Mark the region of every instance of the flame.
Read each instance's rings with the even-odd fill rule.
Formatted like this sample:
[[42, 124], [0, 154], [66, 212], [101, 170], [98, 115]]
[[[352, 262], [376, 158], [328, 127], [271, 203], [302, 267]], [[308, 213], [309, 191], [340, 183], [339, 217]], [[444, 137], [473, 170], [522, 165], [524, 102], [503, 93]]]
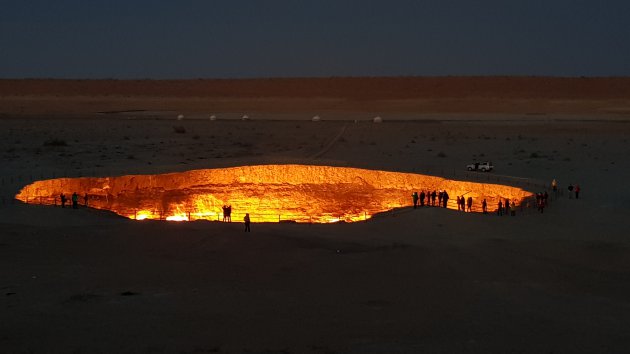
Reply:
[[141, 220], [150, 219], [152, 218], [154, 214], [151, 211], [147, 210], [138, 210], [134, 215], [130, 215], [127, 217], [137, 220]]
[[496, 210], [496, 205], [501, 198], [519, 202], [533, 194], [521, 189], [504, 185], [448, 180], [443, 178], [416, 174], [338, 167], [303, 165], [262, 165], [216, 169], [210, 169], [155, 175], [132, 175], [102, 178], [64, 178], [38, 181], [24, 187], [15, 198], [24, 202], [35, 204], [59, 204], [59, 197], [62, 193], [69, 197], [74, 191], [81, 195], [89, 194], [89, 207], [113, 211], [120, 215], [137, 220], [156, 219], [174, 221], [211, 220], [223, 220], [223, 205], [232, 205], [232, 221], [242, 221], [245, 213], [249, 213], [252, 222], [275, 222], [286, 221], [322, 223], [365, 221], [377, 213], [412, 205], [411, 192], [418, 191], [446, 190], [450, 196], [448, 208], [456, 209], [455, 196], [472, 196], [475, 210], [480, 211], [481, 200], [486, 198], [489, 211]]
[[178, 215], [173, 215], [166, 217], [166, 220], [169, 221], [189, 221], [189, 218], [185, 215], [180, 214]]

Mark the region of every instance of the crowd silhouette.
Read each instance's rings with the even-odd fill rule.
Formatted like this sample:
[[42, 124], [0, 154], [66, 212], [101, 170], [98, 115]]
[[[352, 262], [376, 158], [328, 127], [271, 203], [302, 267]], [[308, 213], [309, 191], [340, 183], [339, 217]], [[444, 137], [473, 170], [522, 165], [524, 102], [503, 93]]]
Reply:
[[[547, 191], [543, 191], [534, 195], [531, 199], [527, 198], [519, 202], [505, 198], [498, 197], [496, 208], [496, 214], [499, 216], [516, 216], [517, 212], [523, 213], [525, 207], [529, 208], [531, 201], [535, 200], [537, 211], [543, 213], [545, 208], [549, 202], [549, 195]], [[414, 209], [427, 206], [435, 206], [444, 208], [448, 208], [449, 194], [444, 190], [423, 191], [423, 190], [419, 192], [414, 191], [411, 195]], [[488, 214], [488, 200], [485, 198], [478, 202], [476, 209], [473, 197], [462, 195], [456, 197], [456, 205], [458, 211], [470, 213], [479, 211], [484, 214]], [[570, 185], [569, 190], [572, 194], [569, 198], [579, 198], [579, 186]], [[557, 189], [557, 182], [554, 180], [553, 186]]]

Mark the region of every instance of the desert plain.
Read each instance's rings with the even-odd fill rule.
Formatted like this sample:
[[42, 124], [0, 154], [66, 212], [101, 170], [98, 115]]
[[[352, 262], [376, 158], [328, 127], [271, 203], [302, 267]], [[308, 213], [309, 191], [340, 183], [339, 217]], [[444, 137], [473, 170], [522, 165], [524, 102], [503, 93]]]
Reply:
[[[623, 353], [630, 350], [630, 78], [539, 78], [483, 77], [411, 78], [353, 78], [159, 81], [147, 80], [0, 80], [0, 287], [1, 293], [0, 352], [21, 353]], [[263, 164], [308, 164], [420, 173], [456, 179], [512, 184], [533, 192], [543, 192], [555, 178], [561, 189], [541, 215], [534, 209], [503, 217], [435, 208], [406, 206], [362, 222], [322, 224], [252, 222], [252, 233], [244, 233], [242, 222], [130, 220], [105, 211], [22, 204], [13, 199], [23, 186], [40, 179], [87, 176], [101, 177]], [[496, 170], [482, 175], [465, 171], [467, 163], [492, 160]], [[569, 198], [568, 184], [580, 184], [580, 199]]]

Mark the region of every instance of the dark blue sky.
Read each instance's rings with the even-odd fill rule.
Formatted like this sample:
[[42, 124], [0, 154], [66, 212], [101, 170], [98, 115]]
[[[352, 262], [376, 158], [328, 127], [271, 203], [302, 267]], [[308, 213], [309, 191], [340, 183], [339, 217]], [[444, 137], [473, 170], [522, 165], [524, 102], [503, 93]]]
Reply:
[[164, 1], [133, 0], [0, 0], [0, 78], [44, 77], [49, 78], [192, 78], [342, 76], [538, 75], [567, 76], [630, 76], [630, 0], [433, 0], [348, 1], [340, 0], [227, 0], [223, 1], [199, 0]]

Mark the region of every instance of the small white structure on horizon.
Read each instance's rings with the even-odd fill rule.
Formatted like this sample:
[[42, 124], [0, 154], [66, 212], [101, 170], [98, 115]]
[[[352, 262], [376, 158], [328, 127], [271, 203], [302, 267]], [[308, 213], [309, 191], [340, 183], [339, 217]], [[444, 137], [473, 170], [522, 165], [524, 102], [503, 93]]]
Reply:
[[321, 121], [321, 117], [318, 115], [314, 115], [316, 116], [312, 117], [312, 121], [314, 122], [318, 122]]
[[376, 123], [382, 123], [383, 121], [383, 119], [379, 116], [377, 116], [373, 118], [373, 122]]
[[210, 115], [209, 118], [210, 121], [214, 121], [218, 118], [214, 115]]
[[180, 121], [184, 119], [184, 115], [183, 114], [179, 114], [177, 117], [177, 120]]
[[245, 114], [246, 115], [243, 115], [241, 119], [244, 120], [249, 120], [249, 116]]

